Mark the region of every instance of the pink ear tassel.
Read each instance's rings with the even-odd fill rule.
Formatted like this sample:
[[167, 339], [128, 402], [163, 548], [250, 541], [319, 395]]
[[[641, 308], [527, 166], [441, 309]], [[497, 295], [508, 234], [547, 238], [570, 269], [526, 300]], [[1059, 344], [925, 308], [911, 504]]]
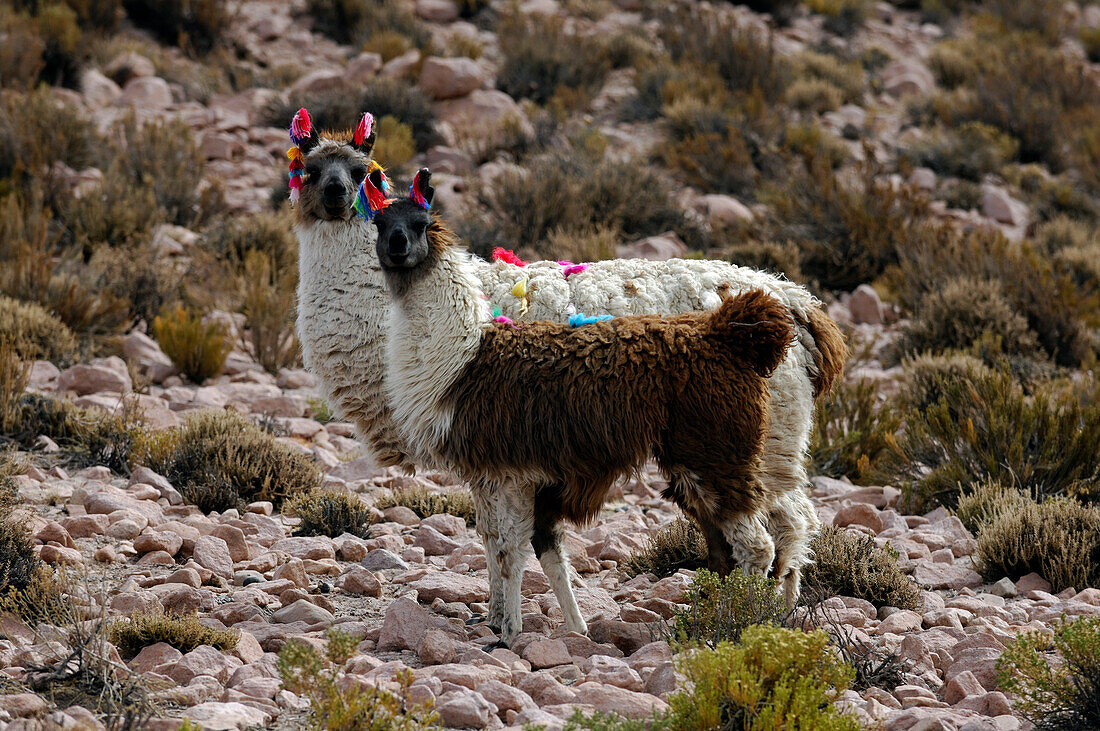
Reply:
[[296, 144], [310, 136], [311, 132], [311, 120], [308, 111], [304, 108], [300, 108], [293, 118], [291, 126], [290, 135], [292, 139]]
[[586, 270], [590, 265], [586, 263], [582, 264], [571, 264], [565, 267], [563, 271], [563, 275], [567, 280], [571, 275], [580, 273]]
[[362, 145], [364, 141], [369, 137], [373, 129], [374, 117], [369, 113], [364, 113], [354, 133], [354, 143], [357, 147]]

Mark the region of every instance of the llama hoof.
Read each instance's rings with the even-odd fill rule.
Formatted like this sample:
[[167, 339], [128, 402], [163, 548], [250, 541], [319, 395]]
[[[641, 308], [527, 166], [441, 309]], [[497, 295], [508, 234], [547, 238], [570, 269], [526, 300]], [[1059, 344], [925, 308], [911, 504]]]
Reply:
[[482, 623], [486, 620], [486, 615], [482, 614], [475, 614], [465, 621], [465, 626], [475, 626]]
[[487, 653], [491, 653], [494, 649], [510, 649], [508, 644], [502, 640], [499, 640], [490, 644], [483, 646], [483, 651]]

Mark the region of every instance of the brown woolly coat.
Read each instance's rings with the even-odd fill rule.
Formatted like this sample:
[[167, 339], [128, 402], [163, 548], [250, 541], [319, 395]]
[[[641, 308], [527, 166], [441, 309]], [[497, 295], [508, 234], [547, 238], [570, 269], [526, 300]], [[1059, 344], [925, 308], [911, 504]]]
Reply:
[[549, 321], [520, 326], [496, 325], [484, 333], [479, 350], [447, 394], [455, 416], [442, 455], [466, 476], [538, 475], [537, 511], [549, 511], [580, 524], [596, 516], [614, 480], [640, 465], [651, 452], [670, 480], [669, 496], [697, 516], [719, 520], [759, 509], [764, 491], [757, 477], [768, 417], [767, 378], [784, 357], [794, 335], [789, 313], [775, 299], [758, 290], [726, 298], [718, 311], [665, 317], [632, 316], [576, 327]]

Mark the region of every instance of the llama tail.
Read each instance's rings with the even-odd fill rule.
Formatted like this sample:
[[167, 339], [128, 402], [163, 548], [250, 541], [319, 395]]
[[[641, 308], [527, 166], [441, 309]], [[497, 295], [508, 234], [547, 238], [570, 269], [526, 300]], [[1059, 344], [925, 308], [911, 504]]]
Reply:
[[836, 324], [825, 312], [820, 305], [807, 310], [805, 319], [797, 317], [800, 339], [812, 356], [813, 364], [808, 370], [814, 390], [815, 399], [827, 394], [841, 379], [844, 367], [849, 355], [845, 337]]
[[721, 306], [711, 314], [710, 321], [711, 331], [739, 358], [762, 377], [769, 377], [782, 361], [793, 340], [794, 332], [790, 312], [773, 297], [761, 290], [750, 290], [731, 297], [724, 294]]

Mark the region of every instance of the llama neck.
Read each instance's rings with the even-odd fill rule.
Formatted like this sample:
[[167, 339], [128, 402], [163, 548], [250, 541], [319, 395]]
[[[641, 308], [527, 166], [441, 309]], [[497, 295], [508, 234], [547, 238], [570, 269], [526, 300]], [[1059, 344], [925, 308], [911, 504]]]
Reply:
[[431, 268], [406, 281], [400, 296], [395, 295], [389, 318], [386, 387], [390, 405], [402, 434], [422, 459], [430, 459], [446, 438], [453, 418], [453, 408], [446, 398], [447, 392], [477, 352], [483, 331], [490, 321], [490, 314], [483, 298], [473, 263], [464, 251], [446, 247]]

